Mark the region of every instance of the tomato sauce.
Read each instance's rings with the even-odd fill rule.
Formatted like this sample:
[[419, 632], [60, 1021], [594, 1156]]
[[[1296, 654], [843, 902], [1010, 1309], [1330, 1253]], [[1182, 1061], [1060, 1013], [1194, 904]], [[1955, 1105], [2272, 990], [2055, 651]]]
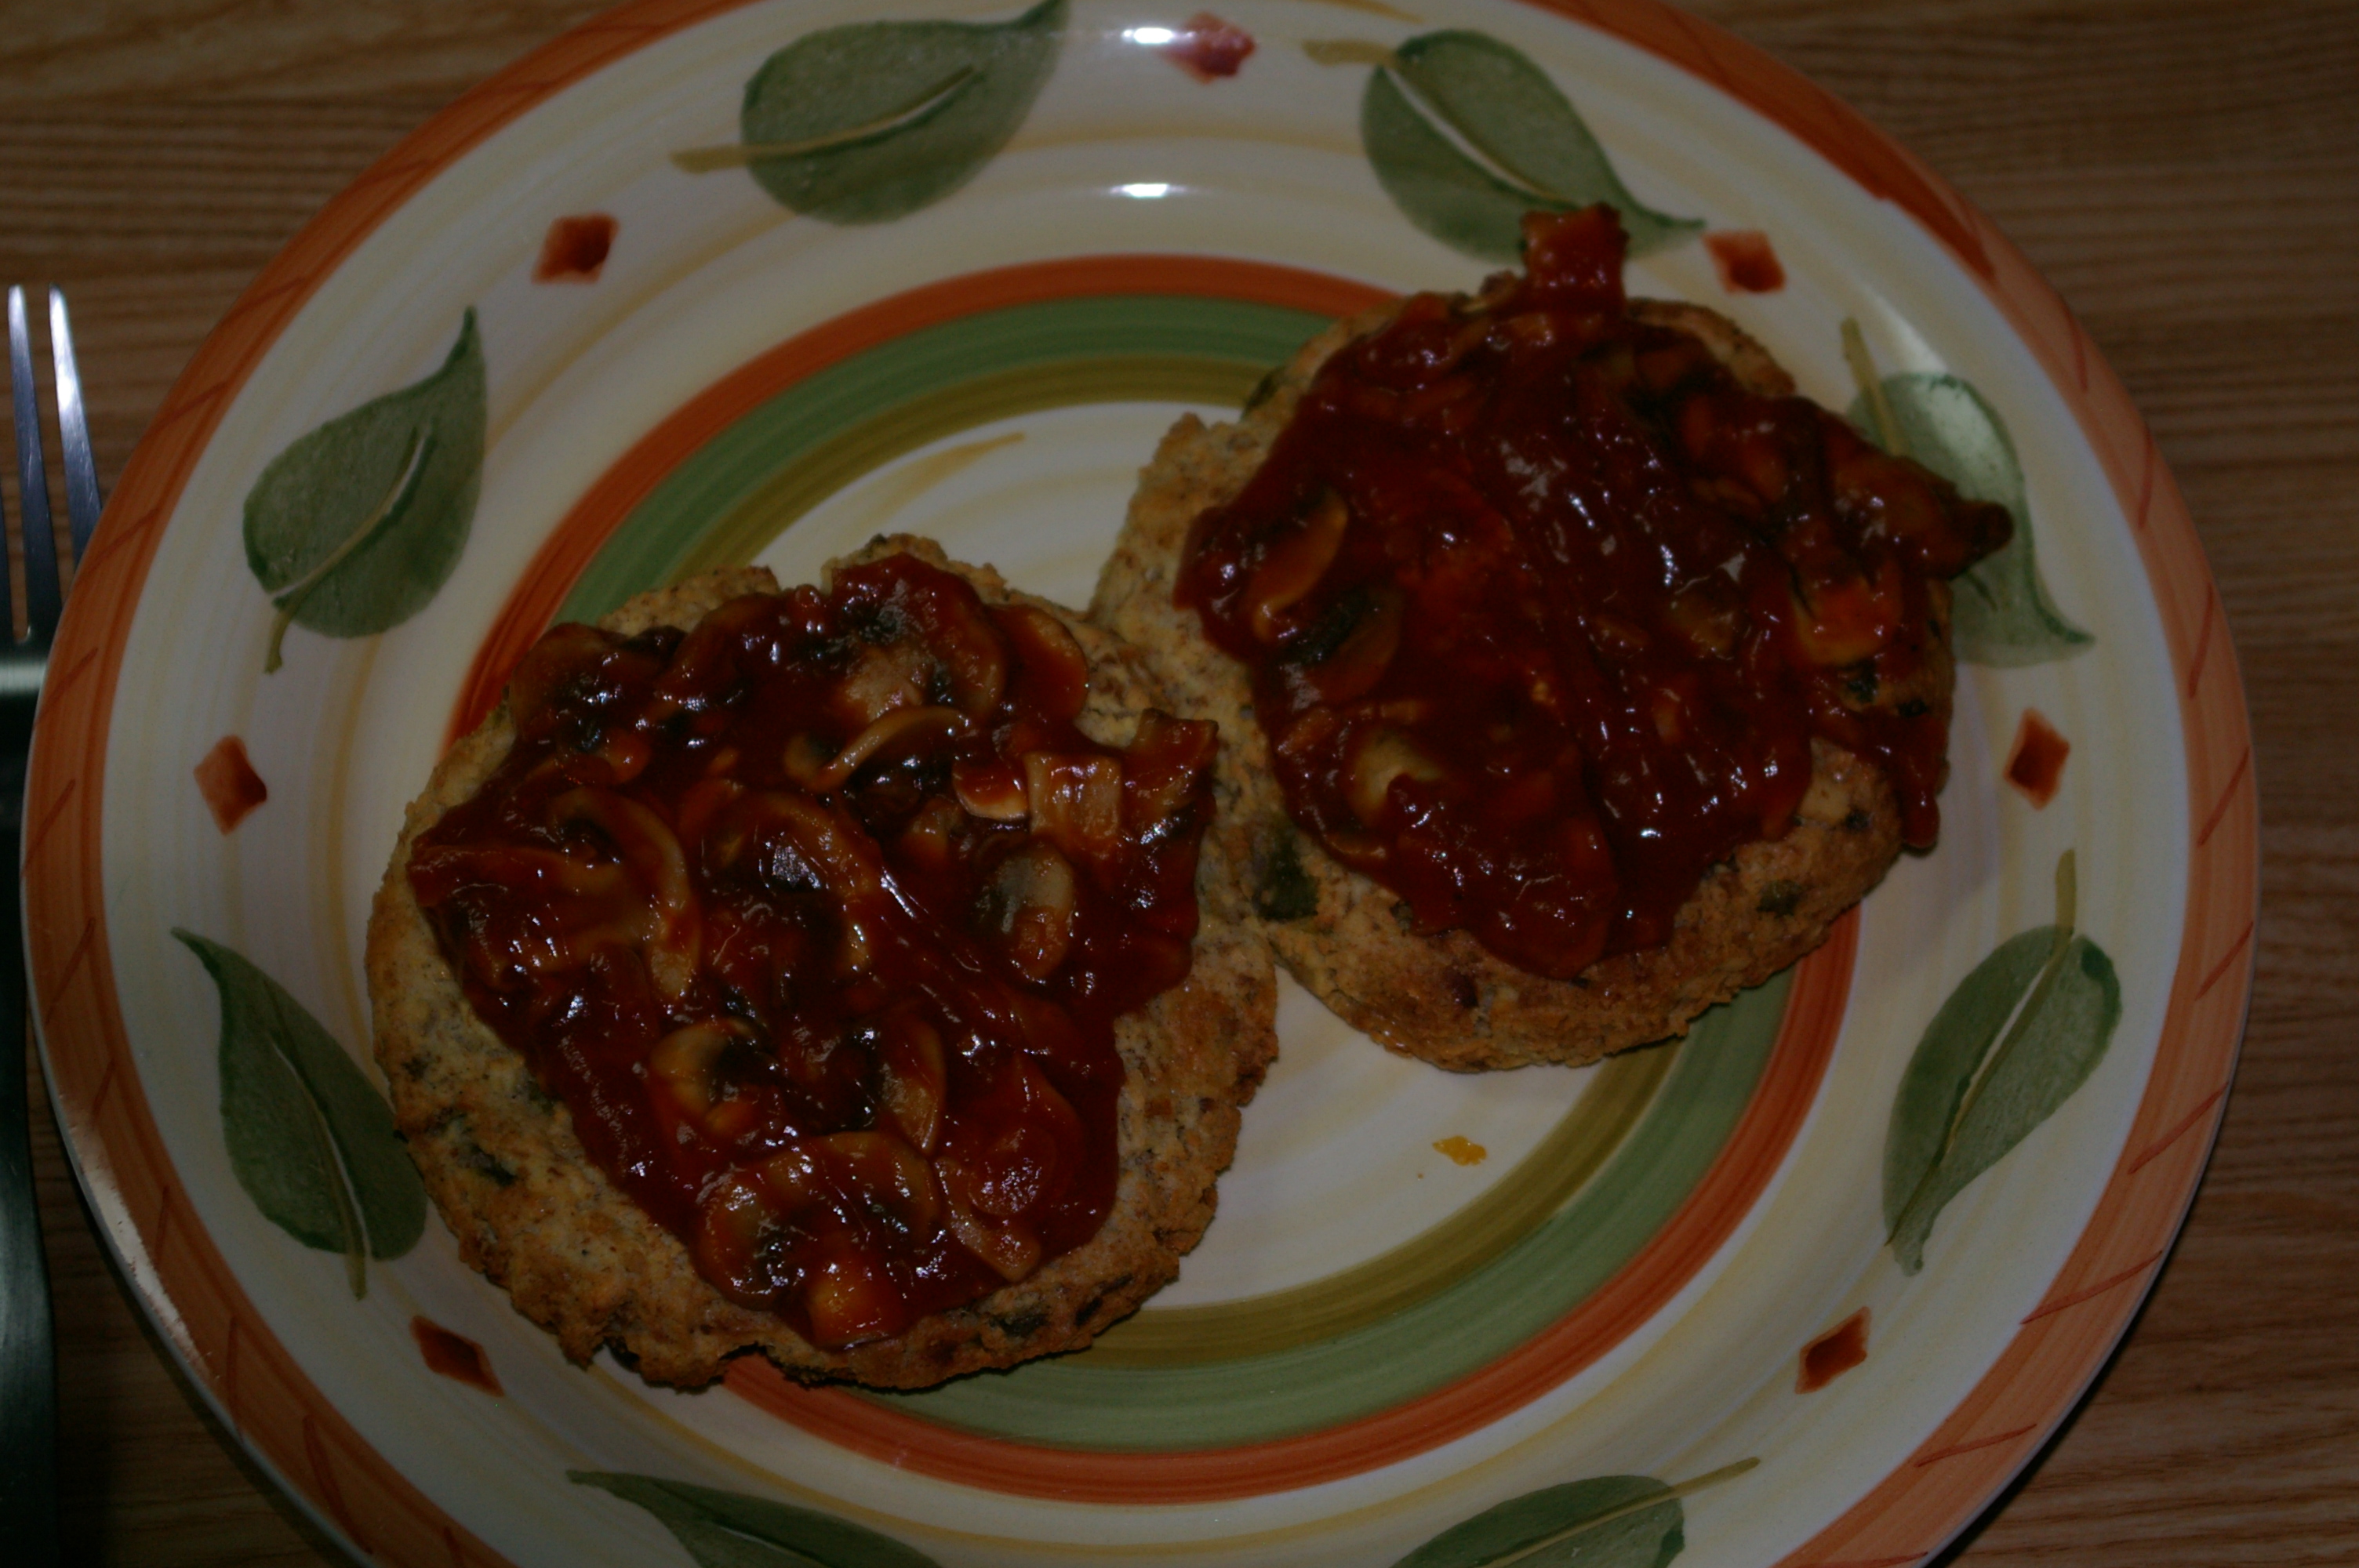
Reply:
[[1331, 358], [1244, 492], [1194, 524], [1176, 589], [1218, 645], [1253, 668], [1256, 709], [1292, 815], [1334, 855], [1401, 895], [1422, 930], [1465, 928], [1510, 964], [1566, 979], [1604, 956], [1658, 946], [1705, 872], [1746, 842], [1786, 833], [1810, 782], [1815, 737], [1876, 762], [1898, 795], [1907, 842], [1931, 842], [1945, 759], [1945, 715], [1924, 701], [1878, 706], [1875, 694], [1918, 673], [1930, 654], [1929, 586], [2001, 546], [2012, 526], [2005, 508], [1967, 502], [1918, 464], [1885, 454], [1807, 399], [1748, 393], [1696, 337], [1630, 315], [1620, 281], [1625, 238], [1611, 209], [1527, 218], [1525, 276], [1499, 275], [1475, 298], [1415, 295], [1388, 325]]
[[731, 600], [688, 634], [662, 628], [629, 639], [582, 625], [558, 626], [525, 656], [509, 689], [516, 743], [494, 776], [416, 841], [408, 877], [475, 1009], [569, 1107], [588, 1153], [635, 1201], [687, 1243], [701, 1274], [739, 1303], [775, 1311], [818, 1346], [842, 1346], [897, 1333], [922, 1315], [974, 1300], [1094, 1235], [1114, 1199], [1120, 1063], [1113, 1022], [1186, 977], [1197, 918], [1192, 880], [1209, 803], [1213, 727], [1147, 712], [1125, 750], [1098, 746], [1078, 730], [1090, 672], [1071, 633], [1038, 609], [985, 605], [961, 578], [904, 555], [842, 571], [830, 594], [810, 587]]

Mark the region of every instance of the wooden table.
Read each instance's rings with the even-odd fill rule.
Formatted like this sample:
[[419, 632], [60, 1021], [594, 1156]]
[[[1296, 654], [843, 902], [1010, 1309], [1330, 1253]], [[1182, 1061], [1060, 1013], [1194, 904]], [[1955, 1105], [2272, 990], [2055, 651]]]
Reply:
[[[2063, 291], [2147, 415], [2201, 526], [2239, 649], [2256, 730], [2267, 861], [2257, 981], [2242, 1068], [2210, 1174], [2174, 1259], [2096, 1393], [2013, 1492], [1946, 1562], [2101, 1565], [2359, 1563], [2359, 1092], [2351, 1030], [2359, 1011], [2359, 5], [2197, 0], [1704, 0], [1697, 8], [1818, 80], [1897, 135], [1982, 205]], [[76, 308], [101, 477], [111, 481], [197, 342], [239, 291], [321, 203], [460, 91], [598, 8], [594, 0], [296, 0], [241, 8], [208, 0], [12, 1], [0, 17], [0, 282], [67, 285]], [[342, 1555], [254, 1467], [195, 1398], [128, 1298], [91, 1229], [42, 1102], [34, 1128], [60, 1336], [64, 1530], [71, 1561], [171, 1564], [342, 1562]]]

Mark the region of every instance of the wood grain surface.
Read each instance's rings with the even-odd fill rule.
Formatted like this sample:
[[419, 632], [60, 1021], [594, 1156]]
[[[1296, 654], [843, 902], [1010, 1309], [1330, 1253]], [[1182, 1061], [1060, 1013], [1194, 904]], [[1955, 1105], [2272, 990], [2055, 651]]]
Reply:
[[[2242, 1067], [2201, 1199], [2153, 1297], [2092, 1398], [2016, 1488], [1942, 1561], [1978, 1567], [2359, 1563], [2359, 1092], [2352, 1033], [2359, 1004], [2359, 5], [2169, 0], [1700, 0], [1695, 8], [1802, 70], [1897, 136], [1988, 211], [2072, 303], [2151, 422], [2202, 531], [2239, 650], [2256, 735], [2266, 861], [2257, 979]], [[66, 286], [74, 308], [101, 479], [111, 481], [202, 334], [304, 220], [373, 159], [468, 86], [599, 7], [583, 0], [111, 0], [0, 2], [0, 283]], [[64, 1530], [71, 1562], [169, 1565], [343, 1562], [206, 1413], [145, 1323], [94, 1235], [28, 1065], [60, 1343]]]

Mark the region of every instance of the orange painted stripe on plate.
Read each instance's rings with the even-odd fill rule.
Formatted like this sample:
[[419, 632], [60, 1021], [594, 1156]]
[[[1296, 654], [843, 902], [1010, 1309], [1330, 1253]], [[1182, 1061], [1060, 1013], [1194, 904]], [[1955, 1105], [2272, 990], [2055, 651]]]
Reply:
[[[46, 1065], [94, 1209], [169, 1339], [218, 1403], [235, 1368], [240, 1436], [322, 1517], [332, 1517], [383, 1561], [404, 1564], [446, 1561], [454, 1538], [473, 1563], [506, 1563], [380, 1456], [310, 1382], [258, 1316], [208, 1234], [191, 1224], [173, 1227], [169, 1253], [160, 1252], [162, 1217], [185, 1198], [136, 1073], [116, 1071], [129, 1054], [107, 938], [102, 838], [107, 738], [122, 664], [139, 599], [163, 529], [225, 409], [318, 286], [417, 189], [495, 132], [562, 88], [649, 42], [746, 0], [636, 0], [614, 16], [563, 35], [460, 98], [388, 154], [304, 227], [214, 327], [163, 403], [115, 487], [66, 606], [51, 656], [55, 668], [90, 672], [79, 690], [42, 704], [26, 796], [30, 816], [56, 823], [26, 856], [27, 958], [42, 1015]], [[312, 1454], [325, 1451], [338, 1460], [338, 1496], [310, 1481]]]
[[2130, 1162], [2126, 1173], [2134, 1174], [2164, 1152], [2195, 1126], [2228, 1092], [2224, 1084], [2207, 1096], [2183, 1119], [2159, 1136]]
[[1914, 1458], [1911, 1463], [1918, 1467], [1929, 1466], [1959, 1456], [1996, 1446], [2026, 1435], [2035, 1430], [2035, 1426], [2027, 1425], [2014, 1430], [1954, 1444]]
[[2242, 955], [2245, 948], [2251, 940], [2256, 928], [2256, 922], [2248, 922], [2245, 929], [2206, 977], [2195, 993], [2198, 1000], [2208, 994], [2220, 981]]
[[[2249, 945], [2237, 943], [2257, 906], [2257, 825], [2249, 790], [2234, 811], [2249, 762], [2249, 730], [2232, 648], [2204, 646], [2201, 661], [2181, 627], [2201, 623], [2214, 587], [2182, 499], [2118, 377], [2091, 346], [2055, 289], [1973, 206], [1890, 139], [1789, 70], [1742, 43], [1702, 49], [1658, 0], [1530, 0], [1633, 41], [1716, 84], [1807, 142], [1871, 192], [1900, 205], [1971, 268], [2073, 410], [2128, 517], [2163, 621], [2180, 699], [2190, 802], [2219, 802], [2194, 838], [2181, 949], [2155, 1065], [2125, 1152], [2149, 1146], [2171, 1107], [2219, 1082], [2234, 1068], [2253, 966]], [[1780, 1568], [1896, 1554], [1912, 1561], [1961, 1529], [2037, 1447], [1979, 1449], [1977, 1461], [1923, 1467], [1905, 1463], [1826, 1530], [1783, 1560]], [[2144, 1296], [2130, 1291], [2105, 1311], [2043, 1318], [2025, 1327], [1943, 1430], [1988, 1429], [2000, 1408], [2049, 1430], [2071, 1410]], [[2117, 1167], [2095, 1216], [2049, 1291], [2070, 1292], [2171, 1241], [2192, 1197], [2196, 1173], [2131, 1199], [2124, 1191], [2129, 1172]], [[2194, 1018], [2194, 1005], [2221, 976], [2199, 977], [2199, 964], [2229, 946], [2232, 1011]], [[2202, 681], [2202, 664], [2216, 657], [2228, 678]], [[1937, 1434], [1916, 1457], [1941, 1448]]]
[[2027, 1324], [2091, 1301], [2141, 1275], [2161, 1262], [2167, 1252], [2167, 1247], [2136, 1264], [2092, 1285], [2042, 1305], [2020, 1321]]
[[462, 686], [446, 732], [445, 748], [475, 728], [496, 704], [516, 663], [544, 631], [581, 576], [631, 513], [697, 449], [786, 388], [866, 351], [922, 330], [995, 309], [1068, 299], [1121, 295], [1168, 295], [1245, 301], [1341, 317], [1384, 303], [1396, 296], [1365, 283], [1283, 265], [1198, 255], [1142, 254], [1087, 256], [1017, 265], [944, 279], [869, 304], [818, 325], [745, 362], [662, 421], [599, 476], [544, 541], [496, 615]]
[[[2189, 813], [2189, 873], [2182, 937], [2153, 1065], [2128, 1136], [2088, 1225], [2042, 1297], [2056, 1302], [2093, 1290], [2106, 1299], [2083, 1310], [2052, 1313], [2024, 1324], [1973, 1390], [1919, 1450], [1777, 1568], [1926, 1549], [1950, 1540], [1986, 1506], [2070, 1413], [2145, 1300], [2146, 1288], [2112, 1289], [2167, 1253], [2193, 1197], [2200, 1167], [2175, 1182], [2134, 1179], [2138, 1155], [2233, 1074], [2251, 980], [2253, 950], [2243, 939], [2257, 912], [2258, 818], [2249, 789], [2250, 732], [2232, 643], [2219, 635], [2206, 649], [2211, 678], [2191, 681], [2204, 606], [2216, 590], [2181, 492], [2154, 451], [2151, 433], [2103, 355], [2083, 352], [2051, 288], [2017, 248], [1962, 200], [1987, 254], [1984, 290], [2032, 352], [2076, 418], [2125, 514], [2159, 613], [2182, 730]], [[1961, 1451], [1965, 1433], [2021, 1427], [2033, 1441]], [[2223, 951], [2232, 955], [2224, 977], [2210, 974]], [[1949, 1463], [1923, 1466], [1915, 1461], [1947, 1452]], [[2193, 814], [2216, 801], [2208, 821]], [[2225, 1102], [2212, 1100], [2214, 1124]]]
[[1730, 33], [1658, 0], [1526, 0], [1527, 4], [1571, 17], [1637, 45], [1688, 70], [1788, 130], [1875, 197], [1892, 202], [1909, 214], [1980, 276], [1990, 277], [1995, 265], [1967, 204], [1923, 164], [1831, 93]]
[[[103, 533], [68, 607], [55, 658], [100, 653], [95, 688], [72, 704], [45, 705], [27, 797], [41, 811], [79, 784], [50, 841], [27, 864], [28, 959], [49, 1020], [48, 1064], [96, 1207], [181, 1351], [205, 1377], [227, 1331], [208, 1342], [179, 1313], [194, 1258], [220, 1267], [209, 1238], [196, 1232], [168, 1271], [147, 1256], [134, 1216], [175, 1182], [136, 1076], [114, 1074], [125, 1044], [104, 936], [99, 835], [106, 732], [124, 647], [158, 536], [140, 529], [119, 549]], [[1873, 193], [1897, 201], [1986, 279], [1986, 291], [2048, 369], [2067, 395], [2122, 499], [2152, 529], [2138, 540], [2177, 672], [2187, 672], [2190, 650], [2173, 628], [2213, 589], [2182, 498], [2159, 461], [2146, 465], [2152, 438], [2103, 358], [2074, 364], [2081, 350], [2033, 308], [2043, 283], [2020, 254], [1934, 175], [1810, 84], [1744, 45], [1723, 46], [1707, 64], [1734, 80], [1737, 96], [1819, 150]], [[2250, 922], [2256, 900], [2257, 819], [2249, 791], [2236, 812], [2223, 783], [2250, 743], [2239, 680], [2203, 681], [2200, 700], [2181, 700], [2190, 798], [2221, 800], [2221, 818], [2194, 848], [2183, 943], [2162, 1039], [2131, 1141], [2233, 1068], [2252, 970], [2248, 946], [2223, 991], [2235, 1005], [2193, 1018], [2194, 954], [2216, 954]], [[272, 308], [233, 313], [199, 351], [117, 486], [111, 514], [173, 506], [222, 409], [320, 280], [409, 193], [380, 187], [334, 200], [266, 271], [246, 297], [275, 290]], [[387, 164], [432, 154], [414, 173], [420, 183], [510, 119], [582, 75], [740, 0], [645, 0], [568, 35], [463, 97], [388, 156]], [[1983, 1506], [2021, 1456], [2004, 1453], [1990, 1463], [1900, 1469], [1786, 1563], [1822, 1563], [1831, 1546], [1923, 1555], [1925, 1539], [1945, 1539]], [[2136, 1292], [2109, 1313], [2059, 1314], [2023, 1331], [1956, 1414], [1973, 1418], [1998, 1403], [2028, 1404], [2050, 1426], [2066, 1413], [2136, 1306]], [[309, 1411], [343, 1438], [371, 1479], [371, 1526], [386, 1561], [424, 1563], [448, 1552], [445, 1517], [353, 1434], [257, 1323], [242, 1335], [273, 1363], [272, 1416]], [[2193, 1193], [2193, 1180], [2131, 1206], [2118, 1172], [2059, 1281], [2098, 1277], [2138, 1238], [2168, 1244]], [[1550, 1], [1558, 8], [1696, 69], [1653, 0]], [[60, 998], [51, 985], [75, 935], [98, 921], [92, 984]], [[296, 1475], [302, 1446], [280, 1420], [251, 1440], [282, 1475]], [[500, 1561], [462, 1532], [472, 1556]]]
[[753, 1357], [734, 1362], [726, 1385], [747, 1400], [806, 1431], [889, 1465], [998, 1492], [1098, 1504], [1169, 1505], [1215, 1501], [1291, 1490], [1362, 1473], [1413, 1456], [1484, 1427], [1547, 1393], [1591, 1364], [1660, 1310], [1725, 1241], [1767, 1185], [1815, 1098], [1845, 1011], [1857, 939], [1857, 911], [1836, 923], [1826, 943], [1798, 967], [1778, 1037], [1750, 1104], [1723, 1148], [1680, 1209], [1633, 1259], [1566, 1316], [1514, 1351], [1457, 1382], [1376, 1414], [1298, 1437], [1223, 1449], [1154, 1453], [1094, 1453], [1023, 1444], [936, 1426], [837, 1390], [803, 1387]]

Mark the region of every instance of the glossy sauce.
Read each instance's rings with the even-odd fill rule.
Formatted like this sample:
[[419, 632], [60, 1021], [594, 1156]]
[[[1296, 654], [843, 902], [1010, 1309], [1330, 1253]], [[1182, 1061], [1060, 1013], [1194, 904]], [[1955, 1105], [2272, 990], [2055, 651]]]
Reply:
[[2005, 509], [1968, 502], [1915, 463], [1887, 456], [1808, 400], [1746, 393], [1697, 338], [1631, 317], [1620, 284], [1625, 238], [1610, 208], [1527, 219], [1527, 276], [1500, 275], [1474, 299], [1413, 296], [1390, 324], [1331, 358], [1245, 490], [1194, 524], [1176, 590], [1220, 646], [1253, 667], [1256, 708], [1292, 815], [1333, 854], [1401, 895], [1422, 930], [1464, 927], [1506, 961], [1548, 977], [1569, 978], [1603, 956], [1658, 946], [1704, 872], [1745, 843], [1787, 832], [1810, 779], [1813, 736], [1879, 762], [1898, 795], [1908, 843], [1933, 839], [1946, 740], [1944, 716], [1923, 702], [1876, 707], [1874, 694], [1919, 672], [1928, 655], [1928, 585], [1999, 546], [2012, 526]]
[[1147, 713], [1126, 751], [1095, 745], [1074, 726], [1089, 689], [1082, 651], [1056, 620], [1027, 606], [985, 607], [964, 580], [906, 556], [843, 570], [832, 595], [810, 587], [730, 601], [687, 635], [662, 628], [628, 640], [582, 625], [558, 626], [524, 658], [509, 691], [517, 740], [495, 776], [416, 842], [409, 878], [476, 1010], [566, 1103], [592, 1159], [689, 1247], [705, 1278], [740, 1303], [774, 1310], [817, 1345], [843, 1346], [897, 1333], [919, 1316], [974, 1300], [1089, 1238], [1109, 1212], [1116, 1176], [1117, 1017], [1185, 978], [1196, 925], [1194, 863], [1209, 806], [1212, 727]]

